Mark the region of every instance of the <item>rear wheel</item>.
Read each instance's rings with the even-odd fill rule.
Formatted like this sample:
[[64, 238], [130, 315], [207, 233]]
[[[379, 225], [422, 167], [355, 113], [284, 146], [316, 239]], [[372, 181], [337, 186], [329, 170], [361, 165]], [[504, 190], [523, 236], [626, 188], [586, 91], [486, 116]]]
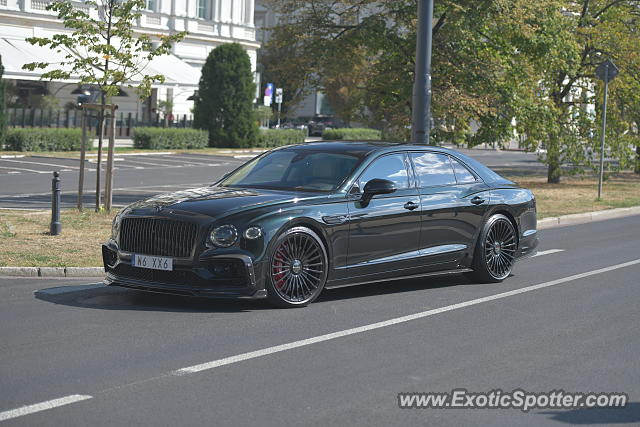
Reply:
[[319, 237], [311, 230], [305, 227], [294, 227], [281, 234], [277, 239], [271, 250], [266, 281], [269, 302], [279, 307], [296, 307], [305, 306], [315, 300], [321, 292], [326, 281], [328, 269], [327, 253]]
[[490, 217], [485, 224], [476, 244], [472, 266], [474, 271], [469, 274], [472, 279], [482, 282], [500, 282], [507, 278], [511, 273], [514, 264], [517, 247], [517, 240], [516, 229], [508, 218], [501, 214], [497, 214]]

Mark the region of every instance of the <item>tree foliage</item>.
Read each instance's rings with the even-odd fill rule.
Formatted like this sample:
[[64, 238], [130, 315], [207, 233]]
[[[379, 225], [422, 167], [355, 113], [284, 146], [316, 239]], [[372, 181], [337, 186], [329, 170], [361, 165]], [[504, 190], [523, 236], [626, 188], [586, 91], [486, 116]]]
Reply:
[[79, 9], [69, 0], [57, 0], [47, 5], [47, 10], [56, 12], [58, 17], [69, 32], [61, 32], [49, 37], [32, 37], [25, 39], [33, 45], [46, 46], [64, 55], [64, 60], [59, 63], [36, 62], [25, 64], [23, 68], [32, 71], [38, 69], [46, 70], [42, 75], [42, 79], [63, 80], [79, 78], [81, 84], [95, 84], [108, 99], [118, 93], [118, 87], [124, 85], [136, 87], [140, 97], [145, 98], [150, 95], [152, 83], [164, 83], [164, 76], [160, 74], [150, 75], [145, 73], [146, 66], [155, 57], [170, 53], [172, 44], [185, 38], [186, 32], [180, 32], [168, 35], [158, 34], [153, 42], [149, 35], [137, 33], [134, 29], [146, 4], [145, 0], [88, 0], [83, 2], [89, 9]]
[[199, 85], [198, 95], [194, 104], [194, 127], [209, 130], [209, 146], [228, 147], [249, 147], [257, 141], [258, 135], [258, 129], [253, 108], [255, 93], [255, 86], [249, 57], [245, 50], [237, 43], [220, 45], [211, 51], [203, 67]]
[[[593, 163], [599, 120], [593, 109], [598, 103], [599, 85], [594, 76], [594, 68], [606, 58], [612, 58], [629, 77], [624, 85], [640, 90], [640, 61], [638, 57], [640, 0], [543, 0], [534, 2], [523, 0], [443, 0], [437, 2], [434, 16], [432, 73], [434, 129], [431, 143], [452, 142], [471, 146], [483, 143], [499, 143], [518, 137], [529, 150], [543, 149], [543, 159], [549, 166], [548, 181], [558, 183], [562, 163], [582, 168]], [[262, 56], [266, 74], [286, 76], [285, 91], [301, 96], [307, 87], [323, 88], [334, 103], [345, 92], [350, 95], [344, 115], [364, 110], [370, 124], [407, 138], [409, 133], [415, 50], [416, 2], [407, 0], [376, 1], [372, 0], [271, 0], [271, 6], [288, 18], [271, 31], [271, 37]], [[611, 138], [610, 153], [621, 158], [620, 165], [628, 164], [630, 138]]]

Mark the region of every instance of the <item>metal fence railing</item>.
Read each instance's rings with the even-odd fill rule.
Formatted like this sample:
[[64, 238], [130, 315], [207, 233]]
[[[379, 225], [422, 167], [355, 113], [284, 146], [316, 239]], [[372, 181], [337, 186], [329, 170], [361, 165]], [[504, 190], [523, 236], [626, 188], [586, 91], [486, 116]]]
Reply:
[[[82, 110], [73, 109], [69, 110], [48, 110], [33, 108], [7, 108], [7, 126], [17, 128], [77, 128], [81, 127]], [[153, 113], [148, 117], [142, 117], [137, 113], [127, 113], [121, 112], [116, 114], [116, 137], [124, 138], [132, 137], [134, 127], [160, 127], [191, 128], [193, 124], [193, 115], [170, 115], [166, 119], [159, 114]], [[98, 116], [91, 112], [88, 116], [88, 130], [98, 135]], [[109, 127], [105, 125], [105, 134]]]

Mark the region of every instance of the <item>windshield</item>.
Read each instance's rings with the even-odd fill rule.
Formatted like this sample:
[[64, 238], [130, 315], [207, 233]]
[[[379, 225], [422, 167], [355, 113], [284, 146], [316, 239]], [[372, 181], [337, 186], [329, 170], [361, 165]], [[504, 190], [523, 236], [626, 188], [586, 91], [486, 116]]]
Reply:
[[361, 161], [361, 157], [351, 153], [343, 153], [320, 151], [316, 151], [306, 148], [298, 148], [294, 147], [271, 152], [251, 161], [221, 181], [219, 185], [223, 187], [244, 188], [261, 188], [281, 190], [308, 191], [328, 192], [337, 189], [350, 175]]

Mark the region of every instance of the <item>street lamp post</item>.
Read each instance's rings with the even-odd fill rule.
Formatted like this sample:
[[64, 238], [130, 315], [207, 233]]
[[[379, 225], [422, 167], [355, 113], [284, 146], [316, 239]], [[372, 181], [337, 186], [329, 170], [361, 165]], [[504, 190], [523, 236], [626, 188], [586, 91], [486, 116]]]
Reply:
[[418, 0], [418, 23], [416, 41], [416, 57], [414, 83], [413, 91], [412, 128], [412, 141], [416, 144], [422, 144], [427, 145], [429, 141], [430, 126], [431, 80], [432, 25], [433, 15], [433, 0]]

